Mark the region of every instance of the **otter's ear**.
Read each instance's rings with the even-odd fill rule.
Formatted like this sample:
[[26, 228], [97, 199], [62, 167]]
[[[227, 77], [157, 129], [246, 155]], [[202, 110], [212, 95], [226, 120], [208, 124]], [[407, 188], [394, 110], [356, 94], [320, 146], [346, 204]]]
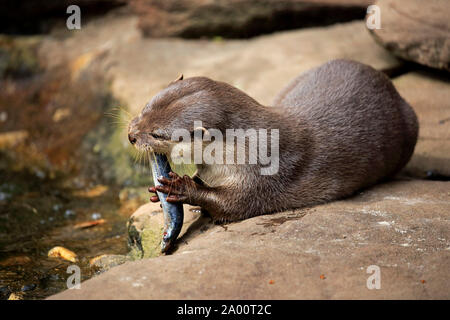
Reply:
[[181, 74], [176, 78], [178, 79], [176, 79], [169, 84], [172, 84], [178, 81], [183, 80], [184, 77], [183, 74]]
[[210, 133], [206, 128], [202, 127], [196, 127], [194, 130], [194, 138], [195, 136], [195, 132], [201, 132], [201, 138], [207, 137], [207, 139], [211, 139]]

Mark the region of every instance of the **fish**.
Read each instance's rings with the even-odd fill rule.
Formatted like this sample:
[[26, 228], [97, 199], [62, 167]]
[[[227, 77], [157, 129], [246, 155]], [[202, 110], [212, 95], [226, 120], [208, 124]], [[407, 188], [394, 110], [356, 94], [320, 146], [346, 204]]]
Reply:
[[[180, 203], [170, 203], [166, 201], [167, 194], [157, 191], [157, 194], [161, 202], [164, 215], [164, 223], [163, 238], [161, 242], [161, 252], [164, 253], [168, 251], [176, 240], [182, 228], [184, 218], [183, 205]], [[149, 157], [152, 170], [152, 174], [155, 187], [162, 184], [157, 179], [162, 177], [169, 178], [169, 172], [171, 172], [171, 168], [166, 155], [153, 152], [151, 152]]]

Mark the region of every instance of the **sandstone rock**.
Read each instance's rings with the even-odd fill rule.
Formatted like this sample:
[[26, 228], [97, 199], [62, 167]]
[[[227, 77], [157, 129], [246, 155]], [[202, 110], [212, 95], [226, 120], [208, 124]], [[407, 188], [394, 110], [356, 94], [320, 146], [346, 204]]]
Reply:
[[69, 0], [24, 1], [19, 2], [12, 0], [3, 0], [0, 4], [0, 27], [1, 33], [27, 33], [25, 34], [46, 32], [50, 31], [53, 26], [58, 25], [65, 26], [65, 17], [70, 16], [65, 12], [70, 5], [78, 5], [81, 10], [83, 19], [94, 16], [101, 15], [112, 9], [125, 5], [129, 1], [125, 0]]
[[[301, 73], [333, 59], [341, 58], [352, 59], [369, 65], [380, 70], [390, 70], [400, 66], [399, 60], [375, 42], [368, 32], [364, 21], [358, 21], [330, 26], [283, 32], [259, 37], [248, 40], [226, 40], [218, 41], [171, 39], [153, 39], [143, 38], [137, 27], [138, 21], [136, 17], [125, 16], [123, 17], [106, 17], [90, 23], [83, 27], [84, 32], [73, 34], [65, 39], [46, 38], [40, 49], [40, 56], [50, 67], [69, 61], [73, 61], [88, 52], [104, 52], [103, 63], [105, 71], [104, 76], [111, 79], [111, 89], [114, 96], [133, 114], [137, 114], [150, 99], [159, 91], [164, 88], [180, 74], [184, 73], [185, 78], [195, 76], [206, 76], [219, 81], [224, 81], [238, 87], [263, 104], [270, 105], [278, 92], [292, 79]], [[124, 143], [128, 143], [124, 132]]]
[[120, 265], [130, 260], [131, 260], [130, 257], [123, 255], [101, 255], [90, 260], [90, 266], [95, 269], [99, 272], [104, 272], [112, 268], [113, 267]]
[[[314, 299], [450, 299], [450, 280], [447, 274], [450, 261], [450, 226], [448, 218], [450, 207], [450, 182], [410, 180], [398, 180], [377, 186], [349, 199], [310, 208], [257, 217], [240, 222], [221, 226], [201, 224], [210, 228], [193, 236], [185, 235], [177, 250], [172, 255], [130, 262], [112, 269], [101, 275], [82, 283], [81, 290], [70, 290], [54, 295], [51, 299]], [[370, 290], [366, 286], [368, 277], [367, 268], [372, 265], [379, 266], [381, 274], [381, 288]]]
[[419, 123], [419, 137], [413, 157], [407, 166], [407, 171], [416, 176], [424, 177], [431, 172], [446, 176], [450, 176], [450, 84], [447, 79], [425, 72], [412, 72], [399, 77], [394, 80], [394, 85], [402, 96], [414, 109], [418, 117]]
[[139, 26], [146, 36], [157, 37], [178, 36], [190, 38], [222, 36], [236, 38], [245, 38], [274, 31], [323, 25], [364, 18], [367, 6], [372, 2], [368, 0], [248, 0], [230, 0], [208, 1], [190, 0], [164, 1], [150, 1], [136, 0], [131, 2], [132, 7], [139, 16]]
[[[163, 236], [164, 222], [164, 215], [159, 203], [152, 203], [150, 202], [140, 207], [130, 218], [127, 224], [128, 236], [128, 243], [131, 250], [129, 255], [132, 259], [149, 258], [156, 257], [161, 255], [161, 240]], [[187, 205], [184, 205], [184, 222], [179, 237], [180, 239], [184, 235], [191, 224], [200, 217], [200, 212], [198, 208]]]
[[381, 17], [381, 29], [375, 29], [372, 33], [377, 41], [396, 55], [402, 58], [435, 68], [450, 70], [450, 21], [448, 17], [450, 13], [450, 2], [446, 0], [433, 0], [424, 2], [420, 0], [383, 0], [375, 3], [380, 7]]
[[[27, 41], [14, 38], [0, 37], [0, 64], [6, 61], [6, 66], [0, 66], [0, 86], [4, 89], [0, 91], [0, 103], [2, 107], [2, 135], [0, 139], [0, 147], [7, 147], [10, 154], [15, 154], [24, 167], [37, 162], [48, 171], [59, 170], [68, 172], [86, 162], [74, 160], [79, 154], [78, 148], [89, 131], [97, 125], [105, 110], [112, 101], [109, 95], [106, 80], [102, 79], [103, 70], [94, 66], [100, 58], [90, 63], [88, 70], [79, 70], [82, 77], [71, 82], [69, 77], [70, 71], [67, 67], [67, 61], [60, 61], [60, 66], [54, 65], [50, 68], [46, 68], [46, 59], [41, 60], [38, 53], [40, 45], [43, 41], [43, 37], [33, 37]], [[58, 122], [53, 121], [56, 113], [64, 108], [67, 117], [58, 116]], [[6, 60], [1, 59], [6, 51]], [[63, 134], [68, 132], [72, 134]]]
[[162, 209], [159, 208], [159, 204], [154, 204], [153, 203], [141, 207], [131, 216], [127, 224], [128, 236], [128, 244], [131, 250], [130, 255], [131, 259], [149, 258], [158, 256], [161, 254], [160, 243], [163, 236], [164, 222], [164, 218], [162, 214]]
[[33, 38], [21, 37], [17, 38], [10, 36], [0, 35], [0, 79], [9, 77], [12, 78], [21, 78], [30, 76], [39, 72], [41, 69], [39, 62], [36, 58], [36, 54], [39, 43], [39, 38]]
[[368, 33], [364, 22], [360, 21], [324, 27], [284, 32], [263, 36], [249, 40], [230, 40], [218, 41], [170, 39], [143, 39], [136, 30], [137, 19], [133, 18], [123, 18], [85, 26], [86, 34], [77, 34], [63, 42], [50, 40], [42, 46], [42, 53], [47, 55], [50, 64], [62, 59], [54, 54], [61, 46], [65, 50], [59, 54], [70, 55], [69, 60], [75, 59], [83, 51], [95, 51], [106, 43], [110, 45], [103, 63], [109, 66], [104, 75], [112, 79], [111, 89], [115, 97], [127, 106], [132, 114], [137, 114], [150, 99], [159, 91], [164, 88], [182, 72], [185, 77], [206, 76], [219, 81], [224, 81], [238, 87], [263, 104], [270, 105], [275, 96], [288, 82], [299, 74], [332, 59], [341, 58], [351, 59], [368, 64], [379, 70], [392, 69], [400, 65], [399, 61], [386, 50], [376, 44]]

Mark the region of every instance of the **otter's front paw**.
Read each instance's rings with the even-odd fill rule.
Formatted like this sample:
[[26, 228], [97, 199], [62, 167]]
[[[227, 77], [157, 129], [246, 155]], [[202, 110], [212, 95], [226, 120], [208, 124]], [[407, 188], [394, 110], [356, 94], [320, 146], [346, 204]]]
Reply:
[[157, 194], [156, 193], [156, 187], [152, 186], [151, 185], [148, 189], [149, 192], [154, 193], [155, 193], [155, 195], [150, 197], [150, 201], [153, 202], [159, 202], [160, 200]]
[[163, 193], [167, 194], [166, 200], [173, 203], [180, 202], [191, 204], [194, 204], [196, 191], [197, 191], [197, 184], [193, 180], [193, 179], [186, 175], [182, 177], [178, 176], [175, 172], [169, 172], [170, 179], [163, 177], [157, 179], [162, 185], [155, 187], [155, 190]]

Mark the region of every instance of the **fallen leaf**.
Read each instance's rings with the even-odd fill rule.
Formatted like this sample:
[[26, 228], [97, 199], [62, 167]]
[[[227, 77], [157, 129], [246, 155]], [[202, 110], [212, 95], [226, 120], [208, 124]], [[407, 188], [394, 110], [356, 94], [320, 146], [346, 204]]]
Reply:
[[325, 275], [323, 274], [321, 274], [320, 277], [321, 281], [322, 280], [326, 279]]
[[80, 223], [79, 223], [74, 226], [75, 229], [81, 229], [93, 227], [97, 225], [103, 224], [107, 221], [104, 219], [100, 219], [96, 220], [86, 222]]
[[72, 193], [76, 196], [89, 198], [93, 198], [98, 197], [104, 194], [108, 191], [108, 186], [102, 185], [97, 185], [87, 190], [83, 190], [75, 191]]

